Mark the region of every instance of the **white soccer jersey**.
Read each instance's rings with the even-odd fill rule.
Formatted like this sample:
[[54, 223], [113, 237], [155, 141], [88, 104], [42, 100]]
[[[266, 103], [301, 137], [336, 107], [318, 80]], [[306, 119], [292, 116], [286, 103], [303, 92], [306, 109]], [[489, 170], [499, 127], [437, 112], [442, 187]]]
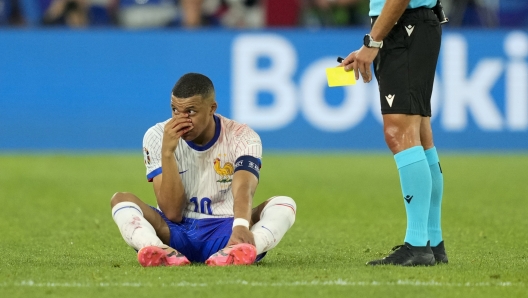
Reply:
[[[216, 114], [214, 118], [216, 123], [215, 135], [211, 141], [203, 147], [197, 146], [180, 138], [175, 154], [176, 160], [187, 198], [187, 203], [182, 216], [190, 218], [234, 217], [233, 206], [234, 201], [231, 186], [236, 160], [242, 156], [251, 156], [257, 158], [260, 162], [262, 155], [262, 145], [259, 135], [246, 125]], [[147, 130], [143, 139], [144, 159], [147, 171], [147, 178], [150, 182], [156, 176], [162, 173], [161, 154], [162, 141], [165, 125], [169, 120], [159, 123]]]

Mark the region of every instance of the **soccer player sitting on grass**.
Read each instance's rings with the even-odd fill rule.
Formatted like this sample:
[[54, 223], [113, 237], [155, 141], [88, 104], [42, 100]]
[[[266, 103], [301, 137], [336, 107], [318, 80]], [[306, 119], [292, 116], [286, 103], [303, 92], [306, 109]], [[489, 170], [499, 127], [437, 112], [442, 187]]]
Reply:
[[126, 243], [136, 250], [139, 263], [143, 266], [180, 266], [202, 261], [211, 266], [236, 265], [248, 265], [260, 260], [269, 250], [276, 246], [295, 221], [296, 204], [292, 198], [284, 196], [276, 196], [251, 209], [253, 197], [258, 184], [262, 153], [262, 145], [259, 135], [248, 127], [215, 113], [217, 106], [213, 84], [208, 77], [195, 73], [188, 73], [181, 77], [173, 87], [171, 99], [172, 118], [157, 124], [147, 130], [143, 140], [144, 160], [147, 170], [147, 179], [152, 182], [158, 208], [147, 205], [132, 193], [118, 192], [111, 199], [112, 215]]

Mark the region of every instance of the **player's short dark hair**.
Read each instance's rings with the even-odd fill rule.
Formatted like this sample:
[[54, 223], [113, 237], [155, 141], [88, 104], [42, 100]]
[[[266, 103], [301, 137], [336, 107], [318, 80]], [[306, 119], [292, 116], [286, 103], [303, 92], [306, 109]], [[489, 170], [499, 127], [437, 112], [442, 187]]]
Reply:
[[212, 82], [207, 76], [197, 73], [187, 73], [180, 78], [175, 84], [172, 90], [172, 96], [179, 98], [188, 98], [193, 96], [200, 95], [203, 99], [207, 98], [214, 93], [214, 87]]

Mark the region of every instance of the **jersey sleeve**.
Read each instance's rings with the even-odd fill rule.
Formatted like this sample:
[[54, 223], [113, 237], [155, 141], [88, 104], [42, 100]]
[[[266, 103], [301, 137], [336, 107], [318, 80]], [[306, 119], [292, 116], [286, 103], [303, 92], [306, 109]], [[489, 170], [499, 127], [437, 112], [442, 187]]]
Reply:
[[258, 134], [253, 130], [247, 126], [242, 126], [235, 134], [236, 143], [235, 156], [235, 160], [242, 156], [251, 156], [261, 160], [262, 156], [262, 143], [260, 138]]
[[248, 171], [252, 173], [259, 179], [260, 171], [262, 164], [261, 157], [262, 159], [262, 145], [261, 140], [258, 134], [249, 127], [244, 125], [235, 133], [236, 146], [235, 153], [235, 162], [234, 171], [244, 170]]
[[144, 163], [146, 167], [146, 174], [148, 182], [152, 182], [153, 178], [158, 175], [162, 173], [161, 164], [161, 150], [163, 131], [159, 127], [155, 126], [149, 129], [145, 134], [143, 140], [143, 147]]

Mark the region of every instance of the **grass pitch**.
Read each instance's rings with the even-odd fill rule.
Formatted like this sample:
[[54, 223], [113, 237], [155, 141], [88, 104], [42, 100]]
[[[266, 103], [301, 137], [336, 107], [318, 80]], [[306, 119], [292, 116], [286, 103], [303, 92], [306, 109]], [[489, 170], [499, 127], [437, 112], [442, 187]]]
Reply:
[[347, 154], [265, 155], [255, 205], [272, 196], [282, 194], [291, 196], [298, 202], [297, 222], [273, 251], [258, 265], [244, 267], [212, 268], [199, 264], [181, 268], [143, 268], [137, 263], [134, 251], [125, 244], [111, 218], [109, 200], [116, 191], [131, 191], [150, 204], [155, 204], [151, 183], [147, 183], [141, 155], [127, 153], [102, 155], [0, 155], [0, 297], [289, 297], [528, 297], [528, 202], [528, 155], [440, 155], [445, 181], [443, 212], [443, 228], [450, 264], [426, 268], [376, 267], [365, 267], [366, 261], [385, 255], [391, 247], [403, 241], [406, 223], [396, 167], [390, 154]]

